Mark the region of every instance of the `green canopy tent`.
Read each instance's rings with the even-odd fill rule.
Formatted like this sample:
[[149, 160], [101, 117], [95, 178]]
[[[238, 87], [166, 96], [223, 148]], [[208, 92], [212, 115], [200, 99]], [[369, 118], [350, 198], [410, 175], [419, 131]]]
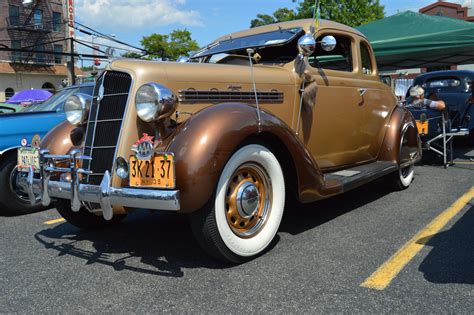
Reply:
[[380, 70], [389, 70], [457, 65], [466, 64], [474, 64], [474, 23], [456, 19], [437, 16], [430, 16], [410, 11], [406, 11], [359, 27], [358, 28], [370, 41], [373, 47]]

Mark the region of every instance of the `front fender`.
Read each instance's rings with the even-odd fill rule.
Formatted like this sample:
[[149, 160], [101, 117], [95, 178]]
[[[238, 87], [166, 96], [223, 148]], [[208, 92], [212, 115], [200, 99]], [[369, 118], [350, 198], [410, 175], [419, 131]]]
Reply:
[[[405, 163], [410, 162], [414, 157], [416, 161], [420, 160], [422, 155], [421, 145], [421, 141], [419, 137], [415, 119], [411, 113], [406, 108], [398, 107], [393, 112], [390, 121], [388, 125], [383, 144], [380, 151], [378, 160], [383, 161], [390, 161], [402, 165]], [[405, 135], [405, 141], [402, 145], [402, 136]]]
[[296, 171], [299, 199], [303, 202], [316, 200], [323, 183], [322, 173], [306, 148], [286, 124], [268, 112], [262, 110], [261, 115], [262, 128], [259, 132], [255, 107], [244, 104], [233, 104], [227, 103], [212, 106], [199, 111], [177, 128], [170, 138], [166, 150], [174, 153], [175, 159], [177, 187], [180, 191], [181, 205], [181, 212], [191, 212], [199, 209], [204, 206], [213, 195], [220, 175], [226, 163], [236, 149], [250, 137], [257, 141], [265, 139], [264, 134], [270, 134], [278, 139], [288, 151]]
[[68, 153], [74, 146], [71, 140], [71, 131], [77, 127], [70, 124], [67, 120], [62, 122], [57, 125], [47, 133], [41, 142], [41, 149], [45, 149], [49, 150], [51, 154], [56, 155], [63, 155]]

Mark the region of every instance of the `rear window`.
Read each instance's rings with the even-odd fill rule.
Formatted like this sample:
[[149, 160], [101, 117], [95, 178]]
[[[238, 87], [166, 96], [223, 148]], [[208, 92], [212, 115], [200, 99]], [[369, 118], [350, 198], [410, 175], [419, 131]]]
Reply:
[[431, 89], [440, 88], [457, 88], [461, 87], [461, 82], [459, 79], [455, 78], [446, 78], [442, 79], [436, 79], [427, 81], [423, 86], [425, 88]]

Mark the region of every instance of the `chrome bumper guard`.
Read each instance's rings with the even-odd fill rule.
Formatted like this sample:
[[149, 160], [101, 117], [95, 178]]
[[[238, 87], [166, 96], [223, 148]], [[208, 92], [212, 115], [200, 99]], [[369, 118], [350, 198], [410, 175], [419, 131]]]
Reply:
[[[72, 151], [70, 155], [50, 155], [48, 150], [40, 150], [40, 179], [34, 179], [34, 171], [32, 167], [29, 168], [26, 182], [20, 183], [26, 188], [31, 203], [35, 204], [40, 201], [44, 206], [48, 206], [51, 202], [52, 198], [71, 199], [71, 207], [73, 211], [78, 212], [82, 207], [84, 202], [97, 203], [101, 206], [103, 217], [107, 220], [111, 220], [113, 216], [113, 210], [112, 205], [118, 205], [126, 207], [147, 209], [176, 211], [180, 210], [179, 190], [162, 190], [131, 188], [115, 188], [110, 186], [111, 179], [110, 172], [106, 172], [99, 186], [83, 184], [80, 183], [80, 174], [91, 174], [91, 172], [78, 167], [78, 162], [82, 160], [90, 160], [91, 158], [86, 156], [82, 156], [79, 150]], [[70, 181], [50, 181], [52, 173], [68, 173], [72, 176]], [[69, 168], [60, 168], [55, 166], [57, 160], [67, 161], [71, 164]], [[35, 197], [36, 193], [40, 197]]]

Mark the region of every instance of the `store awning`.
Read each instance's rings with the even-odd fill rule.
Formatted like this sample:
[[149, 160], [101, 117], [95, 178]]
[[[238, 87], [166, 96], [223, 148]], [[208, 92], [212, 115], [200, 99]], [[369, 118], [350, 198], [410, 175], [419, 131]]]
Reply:
[[433, 16], [407, 11], [358, 27], [358, 28], [370, 41], [373, 47], [380, 70], [388, 70], [444, 66], [467, 64], [474, 64], [474, 23], [447, 17]]

